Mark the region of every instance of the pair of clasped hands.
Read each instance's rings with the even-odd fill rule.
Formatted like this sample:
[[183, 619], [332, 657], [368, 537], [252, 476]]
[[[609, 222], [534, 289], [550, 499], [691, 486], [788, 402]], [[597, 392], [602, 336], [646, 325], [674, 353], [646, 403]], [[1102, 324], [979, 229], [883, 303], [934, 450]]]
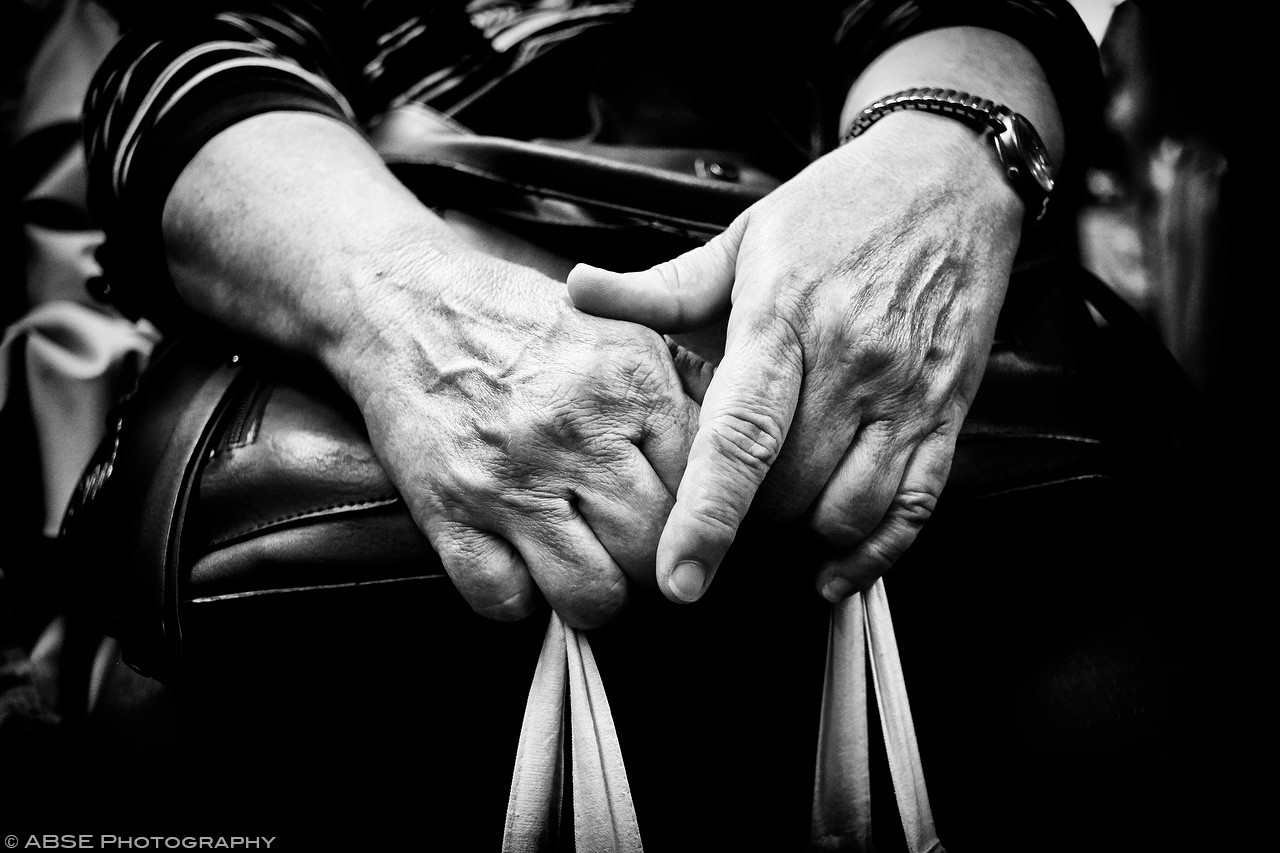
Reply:
[[[831, 549], [814, 577], [815, 591], [834, 603], [868, 586], [901, 556], [928, 518], [947, 479], [957, 435], [980, 382], [1017, 247], [1023, 207], [994, 167], [989, 147], [958, 122], [903, 113], [824, 157], [758, 202], [710, 243], [644, 272], [616, 272], [578, 265], [563, 283], [516, 264], [484, 257], [432, 294], [432, 323], [416, 319], [386, 330], [421, 342], [398, 350], [417, 354], [381, 362], [359, 396], [376, 447], [458, 589], [477, 612], [498, 619], [520, 619], [547, 603], [574, 627], [597, 627], [614, 617], [632, 596], [655, 588], [674, 602], [694, 602], [706, 594], [749, 509], [767, 521], [805, 521]], [[724, 355], [714, 369], [662, 336], [725, 322]]]

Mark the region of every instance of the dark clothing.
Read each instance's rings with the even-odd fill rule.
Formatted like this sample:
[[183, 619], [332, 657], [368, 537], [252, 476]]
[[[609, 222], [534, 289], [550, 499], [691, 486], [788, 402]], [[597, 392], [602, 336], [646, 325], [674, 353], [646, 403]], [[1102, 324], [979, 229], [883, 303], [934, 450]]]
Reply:
[[1027, 44], [1043, 66], [1063, 114], [1070, 153], [1061, 184], [1076, 184], [1088, 153], [1101, 101], [1101, 74], [1095, 44], [1067, 0], [987, 0], [963, 3], [920, 0], [807, 0], [788, 15], [746, 17], [736, 3], [625, 2], [504, 2], [436, 3], [375, 0], [368, 3], [252, 3], [138, 4], [125, 37], [100, 70], [87, 99], [87, 144], [90, 166], [90, 203], [109, 235], [102, 263], [113, 284], [113, 301], [131, 316], [147, 315], [164, 326], [177, 309], [172, 292], [154, 287], [165, 280], [159, 218], [171, 184], [202, 145], [224, 128], [255, 114], [278, 110], [315, 111], [369, 130], [390, 109], [410, 101], [428, 106], [483, 134], [741, 150], [783, 179], [830, 149], [838, 137], [837, 114], [848, 86], [860, 70], [892, 43], [924, 30], [951, 25], [977, 25], [1003, 31]]

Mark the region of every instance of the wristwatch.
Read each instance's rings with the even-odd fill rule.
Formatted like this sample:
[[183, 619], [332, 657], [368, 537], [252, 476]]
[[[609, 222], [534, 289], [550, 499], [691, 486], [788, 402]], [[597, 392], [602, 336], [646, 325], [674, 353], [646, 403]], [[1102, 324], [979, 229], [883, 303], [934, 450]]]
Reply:
[[890, 113], [902, 110], [917, 110], [952, 117], [977, 130], [992, 142], [996, 155], [1008, 181], [1024, 202], [1026, 213], [1025, 225], [1030, 226], [1044, 217], [1054, 185], [1054, 172], [1043, 142], [1031, 123], [1023, 116], [989, 100], [951, 89], [913, 88], [897, 92], [875, 102], [861, 112], [841, 140], [842, 145], [861, 135], [877, 121]]

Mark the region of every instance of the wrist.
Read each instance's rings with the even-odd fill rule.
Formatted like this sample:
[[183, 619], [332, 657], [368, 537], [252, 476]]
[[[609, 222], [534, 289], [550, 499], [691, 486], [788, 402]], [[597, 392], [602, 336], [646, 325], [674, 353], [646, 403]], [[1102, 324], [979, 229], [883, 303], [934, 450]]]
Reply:
[[320, 116], [284, 113], [259, 115], [228, 128], [206, 144], [177, 179], [165, 205], [162, 225], [169, 270], [180, 297], [196, 312], [233, 331], [299, 357], [323, 363], [342, 382], [347, 383], [360, 352], [374, 348], [396, 317], [427, 301], [429, 289], [450, 277], [431, 270], [469, 252], [452, 230], [391, 175], [367, 143], [347, 127]]
[[989, 144], [969, 128], [949, 118], [922, 112], [904, 111], [886, 115], [855, 139], [833, 152], [841, 156], [855, 153], [881, 168], [881, 180], [903, 185], [903, 191], [918, 195], [931, 210], [949, 205], [965, 222], [965, 227], [990, 229], [995, 237], [1009, 241], [1016, 247], [1021, 233], [1025, 210], [1022, 200], [1006, 180], [1002, 169]]
[[313, 340], [313, 355], [357, 401], [375, 391], [390, 375], [402, 370], [422, 371], [424, 356], [430, 360], [448, 351], [468, 318], [457, 316], [455, 292], [461, 284], [484, 282], [486, 259], [445, 234], [426, 239], [421, 232], [388, 238], [385, 245], [350, 259], [341, 274], [342, 286], [334, 291], [329, 321]]

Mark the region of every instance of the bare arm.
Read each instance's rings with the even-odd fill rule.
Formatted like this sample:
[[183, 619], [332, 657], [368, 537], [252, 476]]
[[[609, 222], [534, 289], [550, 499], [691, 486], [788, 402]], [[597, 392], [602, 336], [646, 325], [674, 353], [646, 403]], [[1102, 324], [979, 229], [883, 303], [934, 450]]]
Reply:
[[263, 114], [230, 127], [208, 142], [182, 171], [164, 206], [163, 226], [169, 269], [180, 296], [193, 308], [231, 328], [323, 363], [353, 392], [351, 368], [396, 316], [395, 299], [408, 287], [430, 292], [433, 283], [478, 262], [447, 226], [392, 175], [362, 135], [350, 127], [319, 114], [286, 112]]
[[1061, 165], [1066, 148], [1061, 113], [1043, 72], [1034, 57], [1022, 44], [1002, 33], [971, 27], [957, 27], [925, 32], [893, 45], [867, 67], [850, 88], [841, 116], [841, 128], [848, 128], [857, 113], [881, 97], [906, 88], [917, 87], [951, 88], [975, 94], [1005, 105], [1026, 116], [1038, 130], [1056, 164]]

